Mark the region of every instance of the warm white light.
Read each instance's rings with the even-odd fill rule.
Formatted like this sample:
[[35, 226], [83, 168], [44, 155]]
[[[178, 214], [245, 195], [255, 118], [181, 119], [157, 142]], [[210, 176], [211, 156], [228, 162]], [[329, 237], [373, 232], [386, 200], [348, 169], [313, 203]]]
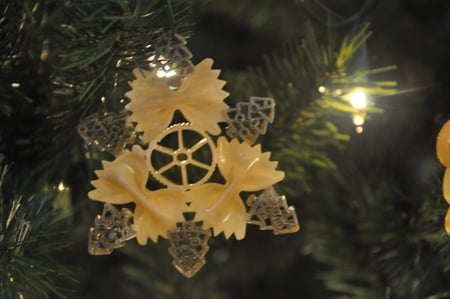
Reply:
[[324, 92], [325, 94], [326, 88], [324, 86], [319, 86], [318, 91], [323, 94]]
[[159, 78], [170, 78], [176, 75], [176, 72], [173, 70], [168, 69], [170, 70], [159, 69], [156, 73], [156, 76]]
[[20, 87], [20, 83], [14, 82], [12, 84], [11, 82], [11, 87], [16, 88]]
[[357, 90], [350, 93], [348, 97], [352, 106], [357, 109], [364, 109], [367, 105], [367, 98], [365, 93]]
[[342, 90], [340, 89], [336, 89], [338, 90], [333, 91], [333, 95], [336, 96], [341, 96], [342, 94]]
[[363, 131], [363, 127], [361, 126], [359, 126], [355, 128], [356, 133], [361, 134]]
[[353, 124], [356, 126], [361, 126], [363, 125], [365, 121], [363, 116], [359, 115], [354, 115], [353, 118]]
[[66, 188], [63, 182], [61, 181], [58, 186], [58, 190], [61, 191], [61, 192], [65, 190]]

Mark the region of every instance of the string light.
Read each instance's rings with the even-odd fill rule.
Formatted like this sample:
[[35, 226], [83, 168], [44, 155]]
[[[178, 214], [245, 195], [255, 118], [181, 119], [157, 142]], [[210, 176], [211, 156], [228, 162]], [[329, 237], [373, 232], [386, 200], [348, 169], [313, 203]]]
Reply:
[[326, 88], [323, 86], [319, 86], [318, 90], [320, 94], [321, 92], [322, 94], [326, 92]]
[[177, 75], [177, 72], [167, 63], [169, 62], [167, 58], [160, 54], [157, 58], [154, 54], [148, 58], [150, 68], [155, 69], [154, 72], [155, 76], [160, 79], [169, 78], [171, 78]]
[[349, 99], [352, 106], [356, 109], [363, 109], [367, 107], [367, 97], [365, 93], [363, 91], [359, 90], [354, 90], [356, 91], [352, 91], [348, 96]]
[[169, 65], [165, 65], [164, 67], [157, 70], [156, 72], [156, 76], [159, 78], [170, 78], [176, 76], [176, 71], [172, 69], [171, 68]]
[[60, 192], [64, 191], [65, 189], [66, 191], [66, 187], [62, 181], [58, 184], [58, 187], [57, 187]]
[[349, 101], [351, 105], [355, 110], [354, 115], [353, 113], [352, 121], [355, 126], [355, 129], [356, 133], [361, 134], [363, 131], [363, 126], [365, 122], [365, 112], [364, 112], [368, 105], [367, 97], [365, 93], [360, 89], [356, 89], [347, 94], [346, 96]]
[[365, 121], [363, 116], [359, 114], [355, 114], [354, 116], [353, 114], [353, 124], [356, 126], [361, 126], [363, 125]]

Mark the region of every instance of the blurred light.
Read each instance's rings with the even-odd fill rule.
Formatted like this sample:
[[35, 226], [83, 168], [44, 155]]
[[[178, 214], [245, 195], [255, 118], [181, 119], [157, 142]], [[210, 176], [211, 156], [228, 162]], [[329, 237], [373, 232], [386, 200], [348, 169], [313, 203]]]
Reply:
[[361, 134], [363, 131], [363, 127], [361, 126], [357, 126], [355, 129], [356, 133]]
[[160, 79], [167, 78], [175, 77], [177, 74], [176, 70], [170, 65], [169, 66], [169, 61], [165, 56], [161, 55], [157, 56], [156, 55], [152, 55], [147, 58], [147, 60], [149, 63], [150, 68], [153, 69], [153, 75]]
[[335, 96], [341, 96], [342, 94], [342, 90], [340, 89], [338, 89], [334, 91], [333, 94]]
[[12, 82], [14, 83], [11, 83], [11, 87], [16, 88], [20, 87], [21, 84], [16, 82]]
[[348, 96], [351, 104], [354, 108], [359, 109], [365, 109], [363, 108], [367, 107], [367, 98], [365, 93], [359, 90], [358, 90], [351, 92]]
[[63, 191], [67, 188], [66, 187], [62, 181], [61, 181], [58, 186], [58, 190], [62, 192]]
[[48, 58], [49, 53], [48, 49], [46, 49], [44, 48], [41, 53], [40, 58], [43, 61], [47, 60]]
[[151, 67], [155, 67], [155, 63], [154, 62], [156, 58], [156, 56], [154, 55], [150, 56], [146, 59], [146, 60], [150, 62], [149, 65]]
[[323, 86], [319, 86], [318, 91], [323, 94], [324, 93], [326, 92], [326, 88]]
[[169, 66], [165, 66], [164, 69], [161, 69], [157, 70], [156, 75], [159, 78], [170, 78], [175, 76], [176, 75], [176, 71], [171, 69], [170, 68]]
[[223, 248], [220, 248], [215, 250], [212, 256], [212, 260], [217, 264], [224, 264], [228, 260], [230, 255], [229, 251]]
[[106, 102], [106, 97], [102, 96], [101, 98], [101, 102], [104, 103]]
[[356, 126], [361, 126], [363, 125], [365, 121], [363, 116], [356, 114], [357, 115], [353, 115], [353, 124]]

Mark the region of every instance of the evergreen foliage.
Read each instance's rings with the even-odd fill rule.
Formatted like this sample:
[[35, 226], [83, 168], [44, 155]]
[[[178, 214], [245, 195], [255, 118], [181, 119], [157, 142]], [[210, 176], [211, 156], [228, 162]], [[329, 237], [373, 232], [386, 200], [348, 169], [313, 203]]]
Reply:
[[0, 261], [0, 298], [49, 298], [52, 294], [62, 298], [66, 298], [65, 292], [68, 292], [69, 282], [76, 280], [73, 271], [61, 258], [61, 254], [71, 243], [67, 236], [69, 223], [68, 218], [64, 216], [64, 211], [61, 204], [67, 201], [67, 195], [62, 194], [58, 195], [58, 191], [47, 188], [37, 191], [30, 195], [31, 190], [27, 190], [23, 193], [18, 190], [17, 183], [14, 178], [10, 176], [8, 167], [2, 166], [0, 173], [0, 250], [1, 254]]

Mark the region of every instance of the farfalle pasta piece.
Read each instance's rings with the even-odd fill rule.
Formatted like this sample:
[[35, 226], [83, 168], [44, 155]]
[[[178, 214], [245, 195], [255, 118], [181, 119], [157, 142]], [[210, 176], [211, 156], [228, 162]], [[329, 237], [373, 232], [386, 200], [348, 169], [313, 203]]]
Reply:
[[223, 137], [219, 137], [217, 146], [218, 152], [218, 166], [220, 171], [227, 183], [223, 185], [214, 183], [210, 183], [194, 187], [189, 191], [190, 207], [195, 213], [195, 221], [204, 221], [204, 227], [212, 227], [216, 236], [222, 232], [228, 239], [233, 233], [238, 240], [245, 238], [247, 215], [245, 206], [239, 195], [240, 191], [255, 191], [267, 188], [283, 179], [285, 173], [276, 170], [277, 162], [270, 161], [270, 153], [262, 153], [259, 145], [253, 147], [246, 143], [240, 143], [236, 138], [229, 142]]
[[148, 237], [155, 243], [158, 241], [158, 235], [166, 239], [168, 231], [176, 228], [176, 223], [181, 222], [185, 220], [182, 213], [187, 209], [184, 200], [185, 196], [180, 189], [158, 189], [160, 190], [146, 192], [146, 196], [144, 200], [136, 202], [136, 207], [134, 213], [134, 223], [137, 228], [137, 235], [136, 233], [137, 242], [141, 245], [145, 245], [147, 242]]
[[242, 191], [256, 191], [267, 188], [280, 181], [284, 178], [284, 171], [276, 171], [278, 162], [274, 161], [270, 161], [270, 152], [261, 153], [261, 145], [250, 146], [247, 142], [240, 142], [236, 139], [232, 139], [229, 143], [224, 137], [220, 137], [217, 144], [218, 160], [218, 167], [223, 177], [228, 181], [234, 181], [239, 182]]
[[245, 206], [239, 195], [239, 189], [224, 185], [213, 183], [208, 183], [194, 188], [188, 192], [191, 200], [191, 204], [190, 208], [196, 213], [195, 219], [198, 221], [203, 221], [203, 226], [206, 228], [212, 227], [215, 236], [219, 235], [223, 231], [225, 238], [229, 238], [233, 233], [238, 240], [245, 238], [247, 214]]
[[95, 189], [89, 192], [89, 197], [94, 200], [115, 204], [123, 204], [134, 202], [135, 206], [134, 222], [137, 232], [137, 240], [142, 245], [146, 244], [148, 238], [157, 243], [158, 236], [167, 237], [167, 231], [176, 228], [176, 223], [184, 220], [183, 213], [186, 207], [184, 197], [180, 190], [175, 190], [163, 189], [155, 191], [151, 191], [146, 188], [146, 184], [150, 167], [149, 162], [144, 151], [138, 146], [134, 146], [131, 151], [126, 151], [116, 159], [110, 162], [103, 162], [104, 169], [96, 172], [98, 179], [91, 182]]
[[202, 130], [206, 131], [213, 135], [217, 135], [222, 131], [217, 123], [225, 121], [225, 111], [229, 108], [223, 101], [229, 94], [222, 89], [226, 82], [222, 80], [217, 79], [221, 70], [211, 70], [213, 59], [205, 59], [196, 66], [194, 73], [184, 79], [181, 86], [176, 90], [170, 90], [164, 82], [159, 81], [153, 77], [150, 72], [140, 69], [135, 69], [133, 72], [137, 79], [130, 83], [132, 90], [125, 94], [131, 101], [125, 108], [133, 112], [129, 120], [137, 123], [136, 130], [144, 132], [143, 136], [144, 142], [150, 142], [162, 131], [168, 127], [176, 110], [181, 111], [185, 118], [192, 123], [198, 126]]
[[139, 146], [134, 146], [131, 151], [127, 151], [111, 162], [107, 161], [103, 161], [103, 170], [99, 170], [95, 171], [98, 179], [90, 182], [96, 188], [89, 192], [88, 196], [92, 199], [103, 202], [107, 202], [113, 204], [123, 204], [135, 201], [136, 198], [140, 197], [146, 188], [145, 186], [148, 178], [148, 172], [150, 169], [150, 165], [145, 153]]

